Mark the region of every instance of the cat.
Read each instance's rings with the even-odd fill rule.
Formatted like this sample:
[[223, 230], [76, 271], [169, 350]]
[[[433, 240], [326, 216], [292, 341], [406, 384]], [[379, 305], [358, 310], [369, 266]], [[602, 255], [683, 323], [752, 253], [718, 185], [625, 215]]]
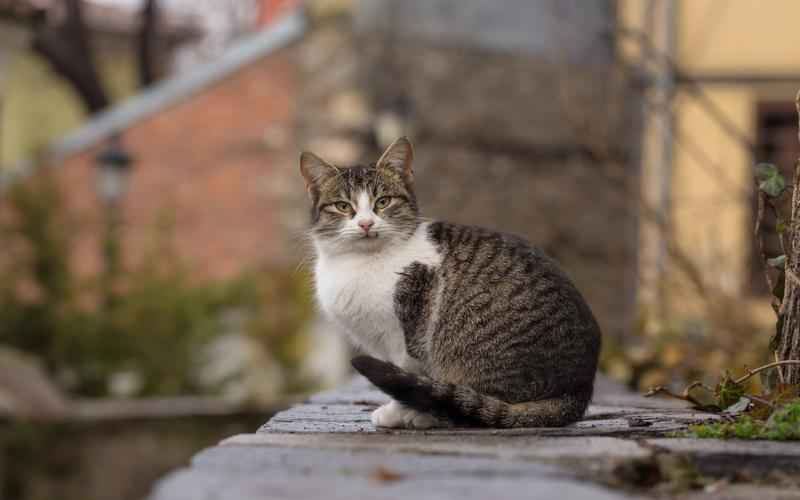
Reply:
[[575, 286], [554, 261], [519, 237], [481, 228], [422, 219], [414, 191], [413, 148], [405, 137], [392, 143], [373, 165], [338, 167], [309, 152], [301, 153], [300, 168], [311, 202], [311, 240], [316, 253], [314, 273], [317, 300], [322, 311], [346, 331], [353, 343], [365, 353], [352, 359], [353, 367], [393, 399], [373, 412], [371, 422], [378, 427], [423, 429], [442, 426], [527, 427], [563, 426], [581, 419], [591, 399], [601, 342], [601, 332], [591, 310]]

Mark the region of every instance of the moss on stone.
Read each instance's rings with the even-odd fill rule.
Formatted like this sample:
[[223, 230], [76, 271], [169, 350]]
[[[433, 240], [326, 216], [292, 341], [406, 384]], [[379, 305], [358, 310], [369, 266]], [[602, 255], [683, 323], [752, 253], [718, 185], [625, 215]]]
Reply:
[[716, 422], [690, 426], [687, 436], [702, 438], [725, 439], [758, 439], [786, 441], [791, 440], [800, 440], [800, 398], [784, 405], [774, 411], [767, 421], [758, 420], [748, 415], [742, 415], [729, 422]]

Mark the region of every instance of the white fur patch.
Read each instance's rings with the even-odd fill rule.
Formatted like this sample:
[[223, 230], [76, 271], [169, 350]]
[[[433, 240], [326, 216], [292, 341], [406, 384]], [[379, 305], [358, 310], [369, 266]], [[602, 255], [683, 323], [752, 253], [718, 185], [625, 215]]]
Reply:
[[377, 427], [397, 428], [420, 429], [425, 429], [445, 426], [445, 422], [428, 413], [423, 413], [407, 407], [393, 400], [377, 409], [371, 415], [371, 422]]
[[378, 251], [368, 252], [357, 251], [327, 255], [323, 246], [317, 244], [317, 259], [315, 269], [316, 292], [318, 301], [323, 311], [347, 331], [353, 341], [369, 354], [407, 369], [414, 369], [414, 360], [407, 355], [403, 331], [394, 311], [394, 292], [401, 271], [414, 262], [437, 267], [441, 262], [441, 256], [428, 236], [428, 223], [419, 224], [414, 234], [405, 241], [393, 242]]
[[359, 195], [356, 210], [356, 214], [353, 222], [358, 223], [362, 221], [373, 221], [377, 217], [373, 210], [370, 197], [366, 191], [362, 191]]

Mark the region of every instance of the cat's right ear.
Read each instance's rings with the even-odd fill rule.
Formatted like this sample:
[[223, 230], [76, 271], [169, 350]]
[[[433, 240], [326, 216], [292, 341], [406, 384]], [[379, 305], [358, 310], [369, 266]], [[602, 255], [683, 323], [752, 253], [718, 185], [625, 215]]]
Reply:
[[320, 180], [326, 176], [335, 174], [338, 171], [336, 167], [326, 162], [311, 152], [302, 152], [300, 158], [300, 171], [305, 180], [307, 190], [310, 194], [313, 186], [317, 185]]
[[384, 152], [376, 163], [377, 168], [388, 168], [397, 171], [410, 183], [413, 179], [413, 169], [412, 167], [414, 154], [410, 141], [405, 137], [400, 137], [391, 144]]

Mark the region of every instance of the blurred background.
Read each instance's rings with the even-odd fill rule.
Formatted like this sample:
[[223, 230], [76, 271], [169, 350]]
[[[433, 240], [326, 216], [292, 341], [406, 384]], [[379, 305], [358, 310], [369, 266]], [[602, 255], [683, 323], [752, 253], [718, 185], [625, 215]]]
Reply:
[[[195, 450], [238, 432], [250, 432], [290, 400], [347, 378], [349, 349], [314, 310], [304, 235], [308, 206], [296, 159], [306, 149], [341, 164], [371, 161], [396, 137], [407, 134], [415, 145], [417, 189], [426, 216], [520, 232], [558, 259], [584, 292], [604, 331], [603, 372], [634, 389], [714, 379], [723, 371], [772, 360], [768, 342], [776, 327], [753, 228], [757, 206], [753, 178], [756, 163], [773, 162], [790, 180], [799, 151], [794, 100], [800, 81], [800, 2], [785, 0], [641, 0], [0, 0], [0, 495], [0, 499], [144, 498], [153, 480], [187, 460]], [[782, 255], [778, 236], [765, 240], [766, 257]], [[764, 224], [776, 235], [782, 223], [768, 217]]]

